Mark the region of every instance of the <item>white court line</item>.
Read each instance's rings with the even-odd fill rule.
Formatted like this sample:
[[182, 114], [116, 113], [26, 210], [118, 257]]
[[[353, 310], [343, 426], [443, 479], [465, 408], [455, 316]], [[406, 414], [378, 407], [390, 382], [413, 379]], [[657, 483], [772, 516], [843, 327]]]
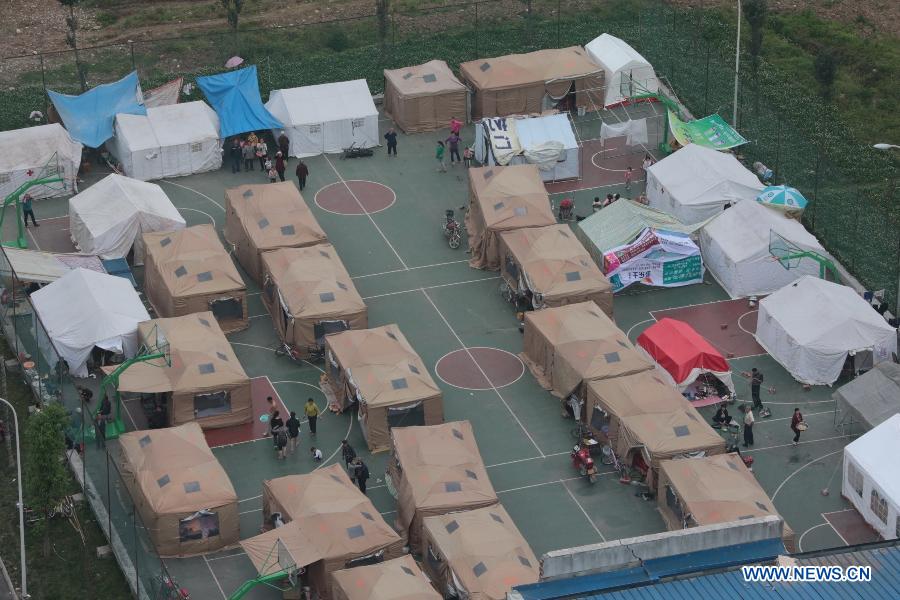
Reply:
[[827, 524], [830, 525], [835, 534], [837, 534], [844, 543], [845, 545], [849, 546], [851, 545], [838, 530], [825, 516], [827, 514], [833, 514], [841, 512], [846, 512], [849, 510], [855, 511], [855, 509], [846, 509], [848, 510], [830, 512], [831, 513], [821, 513]]
[[38, 251], [42, 251], [42, 249], [34, 236], [29, 228], [26, 225], [25, 230], [26, 232], [31, 239]]
[[209, 218], [212, 224], [216, 227], [217, 226], [215, 218], [208, 213], [204, 211], [197, 209], [184, 207], [180, 207], [176, 210], [183, 211], [190, 211], [199, 213], [204, 215]]
[[207, 561], [211, 561], [227, 559], [238, 557], [246, 556], [246, 553], [242, 550], [234, 554], [227, 555], [223, 556], [207, 558]]
[[485, 468], [492, 468], [536, 460], [559, 456], [568, 455], [571, 451], [566, 451], [564, 452], [546, 454], [543, 456], [538, 456], [508, 461], [490, 465], [485, 465]]
[[224, 208], [221, 204], [205, 194], [197, 190], [187, 186], [163, 179], [158, 182], [164, 183], [178, 187], [195, 193], [206, 199], [215, 205], [224, 212]]
[[262, 495], [258, 495], [256, 496], [240, 500], [239, 499], [239, 503], [241, 502], [245, 502], [254, 500], [262, 498]]
[[[776, 422], [777, 421], [787, 421], [792, 420], [793, 417], [785, 417], [783, 418], [777, 418], [773, 419], [769, 418], [762, 419], [762, 418], [755, 420], [754, 425]], [[832, 411], [823, 411], [825, 412], [811, 413], [804, 415], [804, 418], [809, 417], [823, 415], [832, 415], [835, 413]]]
[[[230, 341], [230, 345], [242, 346], [254, 348], [264, 350], [275, 353], [275, 349], [270, 347], [262, 346], [253, 344], [245, 343]], [[324, 374], [324, 370], [315, 365], [308, 361], [304, 360], [302, 361]]]
[[[641, 321], [631, 326], [626, 333], [626, 336], [630, 341], [631, 339], [630, 333], [637, 327], [645, 323], [656, 322], [655, 318], [645, 320]], [[651, 316], [652, 318], [652, 314], [650, 312]]]
[[511, 408], [501, 393], [493, 384], [478, 362], [456, 332], [452, 327], [449, 322], [430, 297], [423, 287], [421, 291], [426, 298], [443, 321], [451, 333], [456, 339], [460, 346], [468, 355], [486, 381], [491, 385], [491, 387], [517, 423], [539, 453], [541, 457], [545, 457], [545, 455], [519, 418]]
[[[855, 437], [858, 437], [855, 435], [843, 435], [839, 436], [836, 436], [798, 442], [798, 446], [833, 440]], [[793, 446], [794, 445], [791, 443], [784, 444], [760, 448], [750, 448], [741, 451], [744, 453], [749, 453], [765, 451]]]
[[469, 259], [464, 259], [462, 260], [458, 260], [432, 264], [409, 267], [406, 269], [396, 269], [383, 272], [354, 276], [350, 279], [360, 279], [379, 276], [413, 270], [430, 268], [454, 264], [464, 263], [468, 263]]
[[469, 280], [416, 288], [405, 290], [363, 297], [362, 300], [368, 300], [408, 293], [440, 288], [466, 284], [487, 281], [492, 281], [500, 279], [500, 275], [495, 277], [491, 277]]
[[561, 479], [560, 482], [563, 486], [570, 497], [576, 504], [595, 531], [599, 535], [603, 542], [608, 541], [599, 529], [596, 524], [566, 484]]
[[203, 557], [206, 565], [215, 582], [218, 589], [223, 599], [226, 600], [229, 598], [225, 593], [216, 575], [212, 569], [210, 564], [208, 560], [205, 555]]
[[826, 519], [826, 522], [815, 525], [811, 527], [802, 533], [798, 540], [798, 549], [801, 554], [803, 551], [803, 540], [807, 533], [824, 526], [830, 526], [830, 524]]
[[408, 270], [408, 267], [384, 233], [374, 220], [370, 213], [365, 208], [351, 188], [330, 160], [327, 155], [323, 155], [326, 161], [354, 199], [384, 240], [400, 263], [404, 270]]
[[[831, 452], [810, 461], [799, 467], [784, 479], [780, 485], [776, 489], [770, 498], [773, 503], [778, 494], [787, 482], [805, 468], [813, 464], [836, 454], [842, 453], [845, 449], [841, 448], [841, 449]], [[852, 437], [850, 436], [839, 436], [842, 437]]]

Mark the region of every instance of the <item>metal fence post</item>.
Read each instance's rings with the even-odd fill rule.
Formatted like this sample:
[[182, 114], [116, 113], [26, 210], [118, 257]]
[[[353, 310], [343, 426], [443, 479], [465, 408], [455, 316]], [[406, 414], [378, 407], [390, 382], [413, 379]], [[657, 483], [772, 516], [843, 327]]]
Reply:
[[479, 38], [479, 25], [478, 10], [479, 2], [476, 0], [474, 3], [475, 12], [474, 10], [474, 24], [475, 42], [474, 47], [476, 60], [479, 55], [479, 50], [478, 46]]
[[132, 40], [128, 40], [128, 41], [130, 48], [130, 54], [132, 66], [133, 70], [137, 71], [136, 65], [134, 49], [134, 43]]
[[557, 0], [557, 46], [561, 46], [561, 0]]
[[781, 143], [782, 136], [781, 119], [780, 113], [776, 113], [776, 149], [774, 171], [775, 175], [772, 183], [776, 183], [779, 178], [783, 182], [785, 180], [780, 171], [780, 165]]
[[819, 199], [818, 198], [819, 173], [820, 169], [821, 151], [818, 145], [816, 147], [816, 159], [814, 175], [813, 196], [812, 210], [810, 212], [810, 225], [813, 231], [816, 232], [816, 217], [818, 210]]
[[[110, 462], [109, 452], [105, 453], [106, 463], [107, 494], [107, 504], [108, 530], [110, 539], [112, 539], [111, 518], [112, 505], [111, 492], [109, 460]], [[84, 453], [86, 458], [87, 453], [86, 450]]]
[[706, 46], [706, 54], [705, 73], [704, 94], [704, 98], [703, 113], [704, 115], [708, 114], [709, 79], [709, 74], [710, 52], [711, 54], [710, 44], [708, 39], [705, 40]]
[[43, 89], [43, 96], [45, 108], [44, 115], [48, 117], [49, 109], [49, 96], [47, 92], [47, 87], [46, 82], [44, 62], [42, 53], [38, 53], [40, 64], [42, 85]]

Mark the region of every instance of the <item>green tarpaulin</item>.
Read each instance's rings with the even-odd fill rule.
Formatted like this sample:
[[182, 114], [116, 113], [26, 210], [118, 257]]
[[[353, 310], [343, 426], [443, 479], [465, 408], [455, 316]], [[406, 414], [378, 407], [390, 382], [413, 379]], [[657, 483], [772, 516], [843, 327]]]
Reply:
[[677, 141], [683, 146], [691, 143], [717, 150], [726, 150], [747, 143], [745, 139], [717, 114], [712, 115], [695, 121], [685, 122], [679, 119], [673, 112], [669, 110], [668, 115], [671, 132]]

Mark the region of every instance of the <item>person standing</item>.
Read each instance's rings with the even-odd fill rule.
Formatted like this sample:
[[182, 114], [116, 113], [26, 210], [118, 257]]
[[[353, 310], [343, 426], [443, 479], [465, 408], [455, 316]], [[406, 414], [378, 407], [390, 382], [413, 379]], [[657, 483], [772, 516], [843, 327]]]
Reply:
[[443, 141], [438, 141], [435, 153], [435, 158], [438, 163], [438, 172], [446, 172], [445, 153], [445, 146]]
[[309, 172], [307, 165], [300, 159], [295, 171], [295, 173], [298, 179], [299, 188], [301, 191], [305, 188], [306, 182]]
[[277, 181], [278, 175], [277, 171], [272, 160], [265, 160], [264, 167], [269, 179], [270, 183], [274, 183]]
[[450, 162], [451, 166], [455, 166], [456, 162], [461, 162], [459, 151], [459, 147], [460, 139], [459, 135], [451, 132], [450, 136], [446, 140], [449, 146]]
[[273, 417], [277, 414], [278, 410], [274, 399], [272, 396], [268, 396], [266, 400], [267, 404], [267, 412], [268, 416], [269, 428], [268, 434], [271, 435], [272, 425], [272, 421]]
[[311, 435], [316, 436], [317, 418], [319, 414], [319, 409], [312, 398], [308, 398], [306, 405], [304, 407], [304, 412], [308, 420]]
[[255, 144], [250, 143], [249, 138], [242, 148], [242, 156], [244, 164], [244, 171], [254, 171], [255, 153]]
[[341, 443], [341, 447], [342, 457], [345, 463], [347, 470], [352, 474], [351, 462], [358, 456], [353, 448], [349, 443], [347, 439], [343, 439]]
[[240, 172], [242, 156], [242, 150], [239, 138], [235, 137], [231, 149], [230, 147], [229, 156], [231, 157], [232, 165], [231, 170], [233, 174], [239, 172]]
[[625, 189], [630, 190], [633, 177], [633, 170], [631, 166], [628, 166], [624, 176]]
[[277, 140], [278, 147], [283, 156], [286, 161], [289, 155], [290, 140], [286, 135], [285, 131], [282, 130]]
[[25, 227], [28, 227], [28, 217], [31, 216], [32, 223], [35, 227], [39, 227], [39, 225], [36, 221], [32, 203], [33, 201], [31, 195], [26, 193], [21, 198], [23, 214], [23, 218]]
[[644, 172], [645, 178], [646, 180], [648, 168], [653, 165], [653, 161], [652, 157], [648, 154], [646, 154], [644, 159], [642, 163], [642, 168]]
[[758, 410], [762, 410], [763, 407], [760, 396], [760, 389], [764, 379], [764, 375], [756, 368], [752, 368], [750, 381], [751, 387], [751, 395], [753, 403], [753, 409]]
[[357, 457], [354, 460], [354, 477], [361, 492], [365, 495], [366, 493], [366, 483], [370, 475], [367, 467], [361, 459]]
[[286, 425], [288, 432], [288, 450], [290, 454], [293, 454], [299, 443], [300, 422], [296, 415], [295, 411], [290, 411], [290, 417], [286, 423]]
[[285, 155], [281, 150], [276, 153], [275, 165], [275, 169], [281, 182], [284, 182], [285, 180], [284, 174], [286, 169]]
[[457, 137], [460, 134], [463, 123], [453, 116], [449, 123], [449, 127], [451, 134], [455, 134]]
[[463, 152], [463, 160], [465, 169], [471, 167], [472, 160], [474, 157], [474, 150], [470, 147], [466, 147]]
[[273, 439], [273, 444], [279, 459], [284, 458], [284, 448], [287, 443], [287, 438], [283, 420], [280, 416], [280, 412], [276, 409], [270, 421], [270, 428]]
[[754, 446], [753, 427], [755, 421], [751, 406], [745, 406], [744, 425], [744, 429], [743, 433], [744, 441], [743, 447]]
[[101, 449], [105, 448], [106, 428], [106, 417], [98, 412], [94, 418], [96, 448]]
[[255, 154], [260, 165], [260, 170], [265, 170], [265, 164], [268, 158], [268, 150], [267, 145], [263, 139], [259, 139], [255, 147]]
[[394, 128], [389, 128], [384, 137], [387, 143], [387, 152], [389, 156], [393, 154], [395, 158], [397, 155], [397, 134]]
[[799, 427], [802, 422], [803, 424], [803, 417], [801, 412], [799, 408], [795, 408], [791, 421], [790, 429], [794, 432], [793, 445], [797, 445], [800, 437], [801, 431]]

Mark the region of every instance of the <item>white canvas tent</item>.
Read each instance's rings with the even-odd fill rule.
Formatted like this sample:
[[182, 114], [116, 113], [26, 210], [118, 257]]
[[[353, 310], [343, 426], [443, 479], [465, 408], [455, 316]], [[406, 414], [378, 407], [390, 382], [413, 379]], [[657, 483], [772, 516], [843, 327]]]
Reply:
[[222, 162], [222, 144], [219, 138], [219, 121], [215, 111], [202, 101], [196, 101], [148, 108], [146, 115], [116, 114], [114, 134], [108, 145], [111, 151], [119, 160], [128, 176], [144, 181], [179, 176], [220, 169]]
[[483, 166], [526, 164], [537, 164], [542, 181], [555, 181], [578, 178], [581, 174], [580, 149], [572, 124], [567, 114], [560, 113], [536, 117], [501, 117], [485, 118], [476, 124], [476, 136], [474, 145], [475, 157]]
[[627, 43], [617, 37], [604, 33], [587, 44], [585, 49], [592, 60], [603, 68], [605, 75], [606, 89], [604, 103], [606, 107], [622, 103], [635, 96], [657, 93], [659, 86], [657, 77], [651, 64]]
[[705, 264], [725, 290], [733, 298], [767, 295], [805, 275], [819, 276], [820, 264], [813, 259], [801, 259], [796, 268], [787, 269], [769, 252], [770, 232], [774, 232], [800, 248], [826, 256], [826, 252], [813, 235], [808, 232], [801, 223], [757, 202], [740, 202], [717, 216], [700, 230], [700, 243]]
[[46, 168], [58, 169], [63, 182], [31, 187], [27, 192], [34, 198], [45, 198], [71, 194], [75, 187], [75, 179], [80, 166], [82, 150], [82, 145], [72, 139], [61, 124], [52, 124], [0, 132], [0, 199], [5, 198], [28, 180], [51, 175]]
[[673, 216], [685, 224], [699, 223], [720, 213], [726, 204], [734, 204], [743, 200], [754, 201], [764, 187], [755, 175], [743, 166], [732, 154], [709, 149], [696, 144], [690, 144], [650, 166], [647, 176], [647, 194], [650, 206]]
[[115, 174], [111, 174], [85, 190], [69, 199], [69, 226], [72, 239], [76, 246], [82, 253], [99, 255], [103, 259], [125, 258], [134, 247], [133, 264], [143, 265], [144, 253], [142, 234], [157, 231], [169, 231], [184, 228], [187, 224], [159, 185]]
[[[326, 153], [336, 153], [352, 145], [365, 148], [379, 145], [378, 114], [366, 81], [360, 80], [346, 81], [272, 91], [265, 108], [284, 124], [284, 131], [290, 141], [290, 155], [301, 158]], [[273, 130], [275, 137], [279, 136], [281, 130]]]
[[870, 367], [890, 359], [892, 353], [897, 351], [897, 331], [851, 288], [809, 276], [805, 276], [760, 301], [757, 323], [756, 338], [766, 351], [791, 373], [800, 382], [813, 385], [829, 385], [838, 379], [848, 357], [853, 355], [856, 368]]
[[133, 357], [138, 349], [137, 324], [150, 318], [140, 298], [130, 282], [124, 278], [79, 268], [68, 273], [56, 281], [31, 294], [31, 302], [56, 352], [68, 365], [70, 373], [76, 377], [85, 377], [89, 374], [86, 363], [94, 347], [123, 354], [128, 358]]
[[900, 415], [895, 415], [844, 448], [842, 495], [851, 502], [863, 518], [885, 539], [895, 539], [900, 537], [900, 471], [896, 464], [896, 457], [900, 455]]

